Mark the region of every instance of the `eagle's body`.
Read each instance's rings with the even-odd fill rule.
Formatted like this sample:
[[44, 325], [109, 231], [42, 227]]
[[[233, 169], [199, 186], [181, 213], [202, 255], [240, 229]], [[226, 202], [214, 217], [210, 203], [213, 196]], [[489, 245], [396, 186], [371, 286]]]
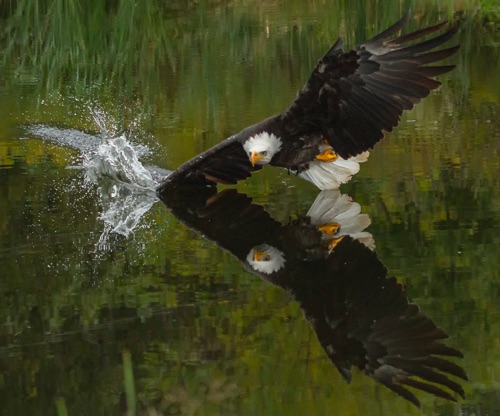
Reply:
[[433, 77], [451, 71], [454, 66], [424, 66], [444, 59], [456, 52], [458, 46], [432, 52], [456, 33], [454, 28], [427, 40], [421, 39], [441, 29], [444, 23], [398, 37], [394, 36], [407, 22], [406, 16], [388, 29], [363, 44], [348, 52], [344, 52], [340, 38], [320, 60], [305, 85], [287, 110], [248, 127], [182, 165], [159, 185], [159, 193], [168, 183], [179, 182], [213, 185], [218, 183], [233, 184], [248, 177], [266, 164], [285, 168], [312, 182], [321, 189], [335, 189], [359, 170], [359, 164], [367, 159], [369, 150], [383, 137], [385, 131], [390, 131], [397, 125], [404, 110], [408, 110], [440, 85]]

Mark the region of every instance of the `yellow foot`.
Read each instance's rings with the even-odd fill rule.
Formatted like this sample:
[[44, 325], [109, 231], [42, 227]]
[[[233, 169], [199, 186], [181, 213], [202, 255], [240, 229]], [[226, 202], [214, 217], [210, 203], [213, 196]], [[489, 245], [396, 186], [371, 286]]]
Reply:
[[329, 251], [332, 251], [340, 242], [344, 237], [345, 236], [341, 236], [336, 238], [335, 238], [329, 241], [327, 247]]
[[338, 155], [330, 148], [329, 148], [322, 153], [316, 156], [316, 159], [321, 161], [324, 162], [331, 162], [335, 161], [338, 157]]
[[327, 223], [323, 225], [318, 227], [317, 226], [318, 231], [324, 232], [325, 233], [329, 235], [333, 235], [338, 232], [339, 228], [340, 230], [340, 225], [337, 223]]

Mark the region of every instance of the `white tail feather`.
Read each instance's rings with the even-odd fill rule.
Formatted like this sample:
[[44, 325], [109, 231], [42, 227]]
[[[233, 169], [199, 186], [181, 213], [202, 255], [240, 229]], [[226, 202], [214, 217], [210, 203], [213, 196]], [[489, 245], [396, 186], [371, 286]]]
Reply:
[[365, 162], [368, 158], [370, 152], [366, 152], [346, 160], [340, 157], [331, 162], [315, 161], [309, 163], [309, 168], [298, 175], [311, 182], [321, 190], [337, 189], [340, 185], [349, 181], [354, 174], [358, 173], [360, 168], [359, 163]]
[[310, 208], [307, 214], [310, 217], [312, 225], [317, 226], [334, 223], [339, 224], [339, 229], [334, 236], [325, 234], [324, 237], [327, 240], [345, 235], [349, 235], [352, 238], [358, 240], [369, 248], [373, 250], [375, 247], [374, 239], [370, 233], [364, 230], [371, 224], [371, 220], [367, 214], [361, 214], [361, 209], [360, 205], [352, 200], [350, 196], [340, 194], [339, 190], [323, 190], [318, 196]]

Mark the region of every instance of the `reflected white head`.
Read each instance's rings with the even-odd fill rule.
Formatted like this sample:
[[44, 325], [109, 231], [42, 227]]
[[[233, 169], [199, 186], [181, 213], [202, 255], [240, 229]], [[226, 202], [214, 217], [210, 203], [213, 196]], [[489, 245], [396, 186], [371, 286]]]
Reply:
[[248, 156], [252, 166], [268, 164], [276, 153], [281, 149], [282, 141], [273, 134], [270, 134], [266, 132], [262, 132], [251, 137], [243, 143], [243, 147]]
[[270, 274], [278, 271], [284, 266], [285, 262], [284, 254], [278, 249], [267, 244], [262, 244], [252, 248], [247, 256], [246, 260], [254, 270], [266, 274]]

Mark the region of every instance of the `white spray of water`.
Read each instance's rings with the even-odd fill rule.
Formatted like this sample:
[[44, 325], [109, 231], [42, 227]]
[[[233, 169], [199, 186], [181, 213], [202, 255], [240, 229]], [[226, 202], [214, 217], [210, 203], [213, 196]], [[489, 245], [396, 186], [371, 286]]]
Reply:
[[107, 128], [106, 116], [103, 112], [91, 108], [90, 110], [101, 132], [101, 143], [96, 151], [84, 155], [85, 180], [86, 184], [98, 185], [102, 207], [102, 211], [99, 217], [104, 223], [104, 229], [96, 246], [101, 250], [106, 249], [109, 244], [110, 235], [114, 233], [128, 237], [138, 226], [142, 218], [157, 200], [155, 189], [156, 184], [150, 172], [142, 164], [138, 157], [148, 152], [146, 147], [133, 145], [124, 134], [116, 136], [116, 131]]
[[97, 253], [112, 250], [115, 242], [128, 237], [140, 228], [146, 228], [150, 225], [142, 219], [157, 201], [155, 188], [159, 181], [172, 172], [153, 166], [144, 166], [140, 159], [149, 154], [150, 150], [147, 146], [133, 143], [132, 137], [142, 137], [144, 133], [141, 127], [139, 119], [133, 121], [129, 124], [127, 133], [119, 133], [117, 119], [90, 104], [88, 108], [100, 131], [100, 135], [91, 135], [75, 129], [67, 129], [40, 124], [27, 126], [27, 130], [30, 135], [60, 146], [75, 149], [79, 153], [68, 168], [84, 169], [84, 188], [97, 191], [98, 202], [101, 206], [99, 218], [103, 222], [104, 228], [96, 245]]
[[90, 109], [96, 123], [99, 127], [101, 131], [101, 144], [98, 148], [96, 153], [88, 155], [83, 162], [86, 169], [85, 179], [91, 183], [97, 183], [102, 178], [106, 178], [132, 186], [152, 190], [155, 188], [155, 183], [150, 172], [145, 168], [139, 160], [139, 152], [127, 139], [124, 134], [114, 137], [115, 132], [107, 129], [104, 113]]
[[153, 190], [156, 185], [150, 173], [142, 164], [139, 160], [137, 153], [124, 135], [118, 137], [106, 139], [98, 148], [96, 153], [85, 158], [84, 165], [86, 169], [85, 179], [91, 183], [97, 183], [102, 178], [106, 178], [135, 187]]

